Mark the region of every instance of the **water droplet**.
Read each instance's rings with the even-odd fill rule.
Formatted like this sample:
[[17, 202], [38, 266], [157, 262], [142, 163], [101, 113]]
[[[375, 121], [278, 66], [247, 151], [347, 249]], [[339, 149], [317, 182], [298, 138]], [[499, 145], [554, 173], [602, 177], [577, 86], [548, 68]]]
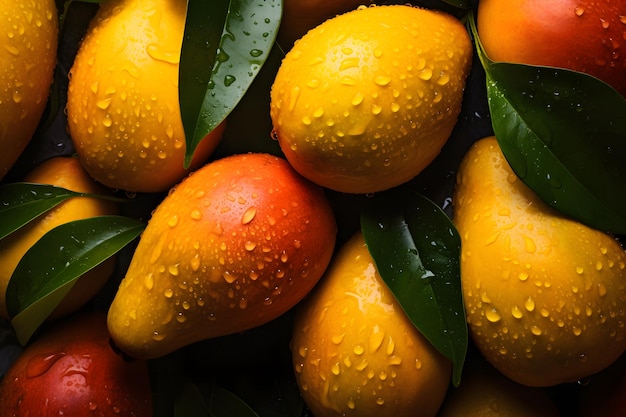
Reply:
[[37, 355], [32, 357], [29, 361], [26, 368], [26, 378], [35, 378], [40, 376], [47, 372], [56, 362], [66, 355], [66, 354], [62, 352], [50, 354], [44, 355]]
[[523, 312], [517, 305], [513, 306], [513, 307], [511, 312], [513, 317], [517, 319], [521, 319], [523, 316]]
[[584, 7], [580, 6], [576, 6], [578, 7], [575, 7], [575, 12], [576, 16], [580, 16], [579, 17], [583, 15], [585, 11]]
[[164, 340], [166, 336], [165, 335], [158, 332], [154, 332], [152, 336], [152, 339], [155, 341], [162, 341]]
[[535, 307], [535, 303], [533, 299], [529, 296], [524, 303], [524, 305], [527, 311], [531, 312], [534, 311]]
[[179, 264], [174, 264], [169, 266], [168, 267], [168, 272], [173, 276], [178, 276], [179, 274]]
[[111, 97], [106, 97], [108, 98], [104, 98], [97, 101], [96, 104], [97, 107], [103, 110], [105, 110], [110, 106], [112, 99]]
[[244, 213], [242, 217], [241, 222], [243, 224], [248, 224], [255, 218], [256, 214], [257, 211], [255, 207], [249, 207]]
[[154, 280], [153, 273], [151, 272], [144, 277], [144, 284], [147, 290], [152, 290], [154, 286]]
[[354, 400], [351, 398], [347, 401], [347, 405], [349, 409], [354, 410], [356, 405], [355, 404]]
[[199, 254], [195, 254], [193, 258], [191, 259], [190, 264], [192, 271], [197, 272], [200, 266], [200, 258]]
[[359, 63], [359, 58], [357, 57], [351, 57], [345, 59], [340, 63], [339, 70], [342, 71], [352, 68], [358, 67]]
[[391, 77], [384, 75], [379, 75], [374, 78], [374, 83], [380, 86], [387, 86], [391, 81]]
[[173, 294], [173, 290], [169, 288], [165, 290], [164, 289], [163, 295], [167, 298], [172, 298]]
[[494, 308], [490, 309], [485, 312], [485, 316], [487, 320], [493, 323], [496, 323], [500, 321], [502, 317], [501, 316], [498, 311]]
[[418, 73], [418, 77], [423, 80], [426, 81], [430, 80], [431, 79], [433, 74], [431, 68], [425, 67]]
[[370, 334], [369, 343], [369, 348], [370, 352], [375, 352], [381, 347], [384, 340], [385, 334], [384, 332], [380, 330], [378, 326], [375, 326], [371, 335]]
[[436, 82], [437, 84], [442, 86], [448, 84], [450, 80], [450, 77], [448, 73], [444, 73], [440, 75]]
[[222, 275], [222, 276], [224, 279], [228, 284], [232, 284], [236, 280], [236, 276], [228, 271], [224, 271]]
[[178, 223], [179, 218], [178, 215], [173, 215], [168, 221], [168, 226], [173, 227], [175, 227]]
[[231, 75], [225, 75], [224, 80], [224, 85], [228, 87], [229, 86], [230, 86], [236, 81], [236, 77]]

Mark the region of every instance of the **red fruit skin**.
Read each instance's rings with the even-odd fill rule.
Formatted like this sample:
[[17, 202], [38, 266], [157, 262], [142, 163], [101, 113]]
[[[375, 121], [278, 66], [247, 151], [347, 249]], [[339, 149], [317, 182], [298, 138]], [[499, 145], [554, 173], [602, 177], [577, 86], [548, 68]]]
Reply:
[[106, 315], [100, 312], [94, 313], [88, 312], [71, 316], [57, 324], [27, 346], [5, 375], [0, 384], [0, 417], [37, 417], [52, 416], [91, 417], [126, 416], [147, 417], [153, 415], [151, 393], [147, 362], [137, 360], [128, 362], [114, 351], [109, 342], [109, 336], [106, 325]]
[[560, 67], [590, 74], [606, 82], [618, 91], [622, 96], [626, 96], [626, 0], [480, 0], [477, 13], [477, 25], [480, 38], [486, 53], [491, 60], [536, 65]]

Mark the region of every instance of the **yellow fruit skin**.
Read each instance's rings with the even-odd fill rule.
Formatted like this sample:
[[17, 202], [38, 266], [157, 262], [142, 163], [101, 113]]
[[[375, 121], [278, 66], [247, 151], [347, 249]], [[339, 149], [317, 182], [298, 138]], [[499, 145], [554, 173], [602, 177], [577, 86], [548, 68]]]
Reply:
[[185, 0], [110, 0], [101, 5], [81, 45], [70, 72], [67, 108], [69, 128], [76, 151], [88, 172], [100, 182], [110, 187], [139, 192], [159, 192], [167, 190], [208, 158], [220, 140], [224, 127], [223, 123], [207, 136], [196, 149], [190, 169], [184, 170], [185, 138], [179, 109], [178, 90], [179, 58], [184, 30], [186, 4]]
[[[73, 221], [103, 215], [117, 214], [117, 208], [114, 203], [100, 199], [84, 197], [75, 197], [67, 200], [6, 237], [0, 241], [0, 318], [10, 319], [6, 306], [6, 290], [10, 279], [20, 260], [30, 247], [46, 233], [55, 227]], [[59, 186], [73, 191], [106, 194], [107, 190], [93, 180], [84, 170], [77, 159], [72, 157], [54, 157], [40, 164], [24, 178], [24, 181]], [[101, 290], [112, 274], [115, 267], [115, 257], [111, 257], [79, 278], [68, 294], [52, 313], [50, 318], [59, 318], [79, 309]]]
[[297, 171], [314, 182], [334, 190], [350, 193], [370, 193], [394, 187], [415, 177], [437, 156], [450, 135], [460, 112], [465, 81], [471, 65], [472, 47], [466, 28], [455, 18], [442, 12], [403, 5], [360, 8], [326, 21], [303, 36], [285, 56], [272, 86], [270, 113], [275, 133], [284, 154]]
[[316, 417], [346, 416], [409, 417], [431, 417], [435, 415], [445, 395], [451, 376], [451, 363], [436, 350], [414, 327], [380, 277], [361, 234], [357, 233], [342, 248], [333, 260], [329, 269], [309, 298], [301, 304], [296, 312], [291, 348], [296, 380], [306, 404]]
[[147, 359], [164, 355], [194, 342], [244, 331], [268, 322], [283, 314], [301, 300], [319, 280], [329, 263], [334, 249], [336, 230], [334, 214], [322, 188], [306, 180], [296, 173], [284, 159], [264, 154], [240, 154], [213, 161], [186, 178], [159, 204], [142, 235], [126, 274], [108, 311], [108, 325], [112, 338], [119, 348], [131, 356]]
[[467, 154], [459, 168], [457, 185], [454, 197], [454, 221], [462, 239], [461, 276], [464, 299], [471, 336], [482, 353], [498, 370], [517, 382], [532, 386], [548, 386], [575, 381], [603, 369], [616, 360], [626, 348], [625, 305], [626, 301], [625, 252], [618, 242], [611, 236], [562, 216], [544, 203], [516, 177], [503, 155], [494, 136], [477, 141]]
[[0, 180], [4, 177], [32, 138], [46, 105], [52, 81], [58, 43], [58, 22], [55, 0], [0, 0], [0, 85], [0, 160]]

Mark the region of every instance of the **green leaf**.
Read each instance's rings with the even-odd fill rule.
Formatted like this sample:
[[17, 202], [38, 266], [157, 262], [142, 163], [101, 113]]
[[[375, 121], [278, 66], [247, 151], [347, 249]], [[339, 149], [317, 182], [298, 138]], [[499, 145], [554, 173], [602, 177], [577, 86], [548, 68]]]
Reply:
[[137, 237], [143, 231], [145, 224], [136, 220], [121, 216], [101, 216], [69, 222], [49, 231], [29, 249], [18, 264], [9, 282], [6, 293], [7, 310], [13, 318], [11, 323], [21, 344], [26, 344], [32, 335], [69, 291], [79, 277], [112, 256]]
[[210, 408], [212, 416], [229, 416], [252, 417], [258, 417], [258, 414], [253, 410], [239, 397], [230, 391], [216, 384], [212, 384], [210, 394]]
[[591, 76], [578, 72], [557, 68], [494, 62], [487, 57], [480, 43], [474, 21], [470, 19], [478, 53], [486, 73], [488, 96], [493, 128], [503, 152], [515, 173], [546, 203], [563, 213], [592, 227], [617, 234], [626, 234], [626, 165], [624, 161], [626, 150], [626, 99], [605, 83]]
[[56, 186], [30, 183], [10, 183], [0, 187], [0, 225], [0, 240], [37, 217], [71, 197], [83, 196], [86, 194], [70, 191]]
[[199, 388], [195, 383], [187, 382], [181, 389], [176, 398], [173, 416], [178, 417], [196, 416], [197, 417], [211, 417], [212, 415], [208, 405], [203, 396]]
[[0, 223], [0, 240], [31, 221], [70, 198], [77, 197], [84, 197], [99, 198], [119, 202], [127, 202], [131, 200], [126, 199], [89, 193], [76, 192], [60, 187], [52, 185], [26, 182], [15, 182], [0, 186], [0, 217], [2, 220]]
[[186, 150], [185, 165], [189, 166], [195, 149], [201, 140], [216, 127], [223, 122], [244, 95], [267, 58], [276, 38], [282, 15], [282, 0], [213, 0], [209, 2], [205, 0], [189, 0], [179, 71], [179, 90], [181, 114], [186, 137]]
[[258, 417], [258, 414], [253, 410], [240, 398], [232, 392], [219, 385], [213, 381], [208, 381], [201, 383], [195, 383], [188, 380], [178, 394], [175, 402], [174, 417], [185, 417], [189, 416], [208, 417], [233, 416], [244, 417]]
[[445, 356], [453, 362], [453, 384], [459, 385], [468, 345], [468, 335], [460, 281], [460, 239], [455, 227], [447, 216], [439, 207], [422, 195], [406, 188], [401, 188], [375, 194], [364, 207], [361, 219], [361, 226], [365, 240], [381, 276], [417, 329]]

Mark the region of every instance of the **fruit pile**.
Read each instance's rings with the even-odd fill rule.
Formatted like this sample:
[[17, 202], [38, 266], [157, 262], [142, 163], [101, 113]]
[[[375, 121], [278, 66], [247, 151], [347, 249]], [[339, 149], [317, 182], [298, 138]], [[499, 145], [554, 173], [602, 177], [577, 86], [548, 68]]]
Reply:
[[0, 417], [35, 415], [107, 416], [412, 416], [623, 416], [626, 412], [626, 249], [626, 118], [626, 1], [444, 0], [383, 1], [246, 0], [0, 0], [0, 239]]

